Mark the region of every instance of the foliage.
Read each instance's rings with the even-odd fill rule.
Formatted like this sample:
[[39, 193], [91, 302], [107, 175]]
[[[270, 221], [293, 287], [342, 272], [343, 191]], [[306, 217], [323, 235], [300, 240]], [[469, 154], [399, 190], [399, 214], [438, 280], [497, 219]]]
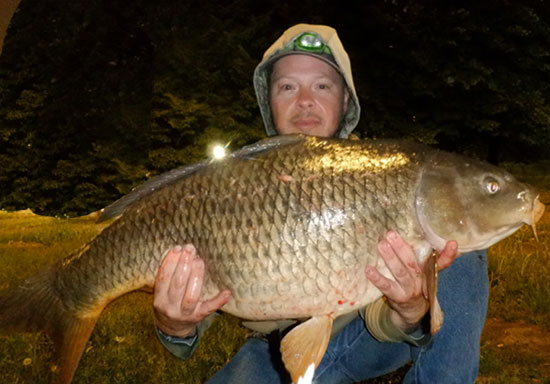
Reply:
[[550, 141], [549, 70], [550, 11], [543, 1], [534, 0], [517, 3], [511, 0], [440, 2], [404, 0], [331, 2], [304, 0], [300, 2], [237, 0], [210, 2], [165, 0], [158, 2], [136, 0], [129, 6], [127, 2], [108, 0], [81, 1], [57, 0], [29, 0], [22, 2], [11, 23], [0, 60], [0, 207], [11, 210], [28, 208], [53, 215], [77, 215], [101, 208], [153, 175], [204, 158], [211, 142], [231, 143], [232, 150], [261, 138], [263, 132], [250, 77], [265, 48], [287, 27], [297, 22], [322, 23], [335, 26], [350, 55], [363, 112], [357, 132], [364, 137], [407, 137], [499, 162], [505, 160], [527, 160], [539, 158]]
[[550, 52], [545, 42], [549, 38], [548, 10], [542, 3], [530, 2], [494, 1], [472, 2], [450, 2], [437, 6], [432, 2], [399, 1], [386, 3], [385, 7], [365, 5], [375, 16], [376, 24], [370, 26], [363, 36], [375, 36], [367, 49], [358, 51], [360, 57], [354, 57], [354, 62], [359, 64], [366, 82], [367, 101], [364, 105], [364, 120], [367, 134], [378, 136], [412, 136], [419, 140], [485, 157], [498, 163], [507, 153], [525, 158], [526, 154], [516, 152], [538, 142], [547, 146], [550, 120], [549, 88], [547, 83], [541, 80], [548, 77], [550, 68]]

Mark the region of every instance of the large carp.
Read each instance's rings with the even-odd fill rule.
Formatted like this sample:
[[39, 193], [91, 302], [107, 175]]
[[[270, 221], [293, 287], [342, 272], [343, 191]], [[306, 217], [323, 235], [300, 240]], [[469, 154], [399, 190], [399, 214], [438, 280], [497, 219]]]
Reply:
[[205, 261], [206, 273], [203, 296], [210, 299], [222, 289], [232, 290], [232, 297], [222, 310], [248, 320], [306, 319], [282, 340], [282, 358], [295, 381], [309, 364], [318, 364], [325, 351], [334, 318], [363, 307], [382, 295], [365, 277], [365, 267], [374, 264], [391, 276], [377, 255], [376, 244], [387, 229], [395, 229], [414, 247], [419, 263], [424, 264], [434, 248], [440, 250], [448, 240], [457, 240], [460, 252], [486, 248], [517, 230], [524, 224], [534, 225], [544, 209], [533, 189], [517, 181], [508, 173], [490, 165], [414, 143], [399, 141], [352, 141], [299, 136], [282, 136], [265, 140], [241, 150], [219, 161], [207, 161], [169, 172], [143, 185], [104, 211], [103, 217], [120, 216], [98, 236], [79, 250], [46, 270], [0, 293], [0, 330], [44, 331], [50, 334], [60, 352], [60, 383], [70, 383], [86, 342], [102, 310], [109, 302], [130, 291], [153, 285], [158, 268], [167, 250], [179, 244], [192, 243]]

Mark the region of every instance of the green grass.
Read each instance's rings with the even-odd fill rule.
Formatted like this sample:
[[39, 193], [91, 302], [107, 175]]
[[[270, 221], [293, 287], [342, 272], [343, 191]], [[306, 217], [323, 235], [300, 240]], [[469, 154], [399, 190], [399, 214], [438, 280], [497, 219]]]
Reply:
[[[74, 383], [202, 383], [229, 360], [243, 343], [246, 332], [238, 326], [237, 319], [225, 315], [218, 318], [204, 337], [194, 357], [185, 363], [173, 357], [157, 342], [152, 325], [152, 297], [148, 294], [137, 292], [121, 298], [107, 307], [94, 330], [76, 374]], [[520, 319], [535, 324], [550, 325], [550, 282], [549, 278], [550, 215], [547, 211], [538, 226], [539, 242], [537, 243], [529, 229], [525, 228], [490, 249], [490, 267], [491, 294], [489, 315], [510, 320]], [[101, 231], [104, 225], [96, 225], [94, 217], [63, 219], [36, 216], [29, 213], [0, 213], [0, 290], [79, 248]], [[46, 336], [35, 334], [18, 334], [0, 338], [0, 383], [49, 383], [54, 376], [52, 371], [55, 361], [52, 344]], [[483, 345], [480, 368], [484, 376], [483, 383], [550, 382], [540, 377], [533, 379], [529, 367], [542, 362], [531, 360], [519, 365], [521, 360], [512, 353], [491, 345]], [[543, 189], [542, 201], [550, 204], [550, 177], [540, 170], [513, 165], [515, 171]], [[383, 379], [379, 379], [368, 383], [398, 383], [402, 373]], [[495, 379], [486, 381], [487, 376]]]
[[[540, 193], [540, 200], [547, 205], [547, 210], [537, 225], [538, 243], [530, 228], [525, 227], [512, 236], [491, 247], [489, 253], [490, 298], [488, 316], [508, 321], [518, 321], [537, 325], [542, 329], [531, 337], [550, 337], [550, 261], [550, 162], [530, 165], [512, 164], [505, 165], [518, 179], [536, 186]], [[515, 345], [492, 345], [486, 338], [482, 339], [478, 384], [510, 384], [537, 383], [550, 384], [548, 352], [544, 354], [546, 361], [540, 357], [543, 351], [537, 350], [536, 343], [529, 343], [529, 340], [523, 340], [530, 346], [526, 352]]]
[[550, 328], [550, 279], [548, 278], [550, 271], [549, 257], [550, 253], [550, 239], [548, 213], [544, 218], [547, 222], [539, 226], [539, 243], [535, 241], [534, 237], [528, 228], [521, 229], [518, 234], [497, 244], [490, 249], [489, 266], [489, 275], [491, 285], [489, 315], [511, 321], [520, 320], [527, 320], [532, 323]]
[[491, 286], [489, 312], [488, 316], [498, 317], [510, 321], [519, 319], [550, 328], [550, 279], [548, 278], [550, 270], [550, 162], [529, 165], [513, 164], [507, 164], [506, 168], [522, 181], [529, 183], [537, 188], [540, 194], [540, 199], [547, 207], [545, 213], [536, 225], [539, 241], [537, 242], [531, 229], [525, 226], [512, 236], [503, 240], [489, 249], [489, 274]]
[[535, 356], [518, 354], [513, 348], [493, 348], [489, 349], [487, 348], [481, 351], [480, 364], [480, 376], [479, 383], [503, 384], [550, 383], [550, 378], [544, 378], [532, 367], [537, 367], [544, 363], [542, 359]]
[[[183, 362], [171, 356], [158, 342], [152, 328], [151, 298], [149, 294], [137, 292], [130, 294], [110, 305], [102, 316], [91, 337], [77, 371], [74, 383], [202, 383], [214, 372], [223, 366], [238, 349], [244, 340], [244, 331], [238, 327], [237, 319], [226, 316], [217, 320], [201, 343], [195, 355], [189, 361]], [[0, 383], [49, 383], [56, 376], [52, 372], [54, 365], [53, 345], [45, 336], [34, 334], [12, 336], [0, 341]]]
[[[134, 292], [119, 299], [107, 307], [93, 332], [77, 371], [74, 383], [158, 383], [162, 382], [181, 383], [202, 383], [229, 360], [244, 342], [246, 332], [238, 326], [238, 320], [230, 316], [219, 317], [202, 341], [192, 359], [183, 363], [166, 352], [157, 340], [152, 327], [152, 295], [141, 292]], [[0, 288], [5, 288], [23, 277], [43, 268], [58, 259], [76, 250], [94, 237], [105, 225], [95, 225], [95, 216], [71, 219], [60, 219], [36, 216], [27, 212], [13, 213], [0, 212], [0, 259], [3, 266], [0, 270]], [[49, 383], [55, 375], [52, 371], [55, 361], [53, 345], [46, 336], [35, 334], [18, 334], [0, 338], [0, 383]]]

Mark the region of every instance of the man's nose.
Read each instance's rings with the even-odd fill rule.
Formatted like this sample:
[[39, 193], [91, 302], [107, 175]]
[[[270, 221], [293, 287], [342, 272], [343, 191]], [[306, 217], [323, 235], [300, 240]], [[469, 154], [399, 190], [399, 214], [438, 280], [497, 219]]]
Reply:
[[313, 95], [309, 89], [301, 89], [298, 95], [297, 104], [302, 108], [309, 108], [313, 107], [314, 103]]

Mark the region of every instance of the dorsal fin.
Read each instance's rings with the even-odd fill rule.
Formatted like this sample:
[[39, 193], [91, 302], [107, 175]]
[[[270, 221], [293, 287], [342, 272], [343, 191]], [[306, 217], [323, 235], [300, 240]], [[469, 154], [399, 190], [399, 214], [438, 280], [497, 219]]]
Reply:
[[[145, 197], [165, 187], [173, 184], [207, 167], [215, 160], [208, 159], [200, 162], [174, 169], [154, 177], [137, 187], [129, 193], [113, 203], [104, 208], [97, 221], [101, 222], [120, 215], [131, 205]], [[303, 135], [285, 135], [264, 139], [250, 145], [244, 147], [226, 156], [225, 160], [216, 160], [219, 161], [226, 161], [226, 159], [233, 159], [238, 158], [242, 159], [253, 158], [259, 154], [280, 147], [293, 144], [305, 139]]]

